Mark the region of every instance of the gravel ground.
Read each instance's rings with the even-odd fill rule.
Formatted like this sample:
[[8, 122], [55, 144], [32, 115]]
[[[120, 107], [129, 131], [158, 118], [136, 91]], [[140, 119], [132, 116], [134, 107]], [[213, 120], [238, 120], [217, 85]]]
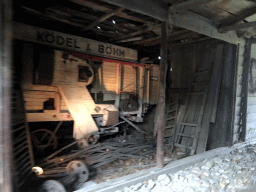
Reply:
[[255, 160], [256, 156], [256, 145], [248, 145], [240, 150], [236, 149], [230, 153], [225, 155], [215, 157], [211, 159], [206, 159], [203, 161], [190, 167], [175, 173], [176, 174], [167, 174], [161, 175], [157, 177], [132, 186], [128, 186], [123, 189], [115, 192], [128, 192], [132, 191], [145, 192], [210, 192], [224, 192], [247, 191], [256, 191], [256, 189], [251, 186], [255, 186], [256, 176], [256, 172], [255, 168], [256, 162]]

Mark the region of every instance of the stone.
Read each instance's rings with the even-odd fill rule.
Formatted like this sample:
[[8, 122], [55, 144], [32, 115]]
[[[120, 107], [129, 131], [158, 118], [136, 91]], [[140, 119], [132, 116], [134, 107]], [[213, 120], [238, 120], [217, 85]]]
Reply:
[[161, 183], [160, 182], [156, 182], [156, 184], [151, 191], [152, 192], [157, 192], [161, 191], [162, 187]]
[[207, 161], [205, 165], [200, 168], [203, 169], [208, 170], [211, 169], [213, 167], [214, 163], [213, 161]]
[[209, 181], [208, 183], [206, 180], [202, 180], [200, 181], [202, 186], [204, 187], [208, 187], [206, 188], [210, 187]]
[[159, 175], [157, 179], [159, 181], [163, 180], [167, 177], [169, 177], [165, 174], [161, 175]]
[[221, 164], [222, 163], [222, 159], [218, 157], [216, 157], [212, 160], [217, 164]]
[[219, 171], [220, 173], [224, 173], [226, 171], [224, 169], [220, 169]]
[[169, 176], [165, 177], [165, 179], [161, 180], [160, 183], [165, 186], [169, 184], [171, 181], [169, 177], [167, 177]]
[[152, 179], [151, 179], [149, 180], [148, 181], [148, 186], [147, 187], [151, 189], [155, 186], [155, 181], [154, 183]]
[[134, 192], [135, 191], [139, 190], [142, 186], [144, 184], [141, 183], [136, 184], [133, 188]]
[[213, 184], [217, 184], [218, 182], [218, 180], [216, 179], [209, 179], [209, 183], [213, 185]]
[[185, 188], [184, 192], [194, 192], [194, 190], [190, 187], [186, 188]]

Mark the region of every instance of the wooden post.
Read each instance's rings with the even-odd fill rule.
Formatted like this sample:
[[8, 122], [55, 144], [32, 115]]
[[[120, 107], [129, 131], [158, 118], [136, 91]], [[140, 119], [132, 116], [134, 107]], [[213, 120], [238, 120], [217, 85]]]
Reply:
[[0, 59], [1, 76], [0, 91], [1, 96], [0, 99], [0, 120], [1, 118], [0, 125], [0, 169], [0, 191], [7, 192], [18, 190], [12, 183], [12, 174], [11, 174], [13, 167], [12, 159], [11, 130], [10, 122], [11, 118], [10, 116], [11, 108], [10, 104], [11, 100], [10, 101], [11, 95], [11, 77], [12, 55], [12, 0], [3, 0], [0, 4], [1, 13], [0, 18]]
[[120, 101], [121, 91], [121, 72], [122, 66], [119, 62], [117, 66], [116, 82], [116, 93], [115, 102], [115, 106], [119, 108]]
[[145, 68], [143, 67], [139, 67], [140, 75], [139, 90], [139, 114], [137, 115], [140, 119], [142, 117], [143, 107], [143, 101], [144, 93], [143, 95], [144, 91], [144, 84]]
[[156, 131], [157, 129], [157, 144], [156, 159], [156, 163], [159, 168], [162, 168], [164, 165], [164, 154], [163, 143], [164, 135], [165, 115], [165, 99], [166, 81], [166, 77], [168, 62], [167, 40], [167, 24], [166, 22], [162, 22], [161, 27], [161, 51], [160, 72], [160, 77], [159, 94], [156, 119], [155, 126]]

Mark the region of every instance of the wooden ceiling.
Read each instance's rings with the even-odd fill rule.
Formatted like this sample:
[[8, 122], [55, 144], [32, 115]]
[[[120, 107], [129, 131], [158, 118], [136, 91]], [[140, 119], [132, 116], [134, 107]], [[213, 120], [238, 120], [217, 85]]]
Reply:
[[[54, 0], [38, 1], [34, 2], [23, 0], [14, 4], [14, 11], [15, 9], [14, 20], [16, 21], [36, 26], [64, 32], [106, 42], [136, 49], [141, 49], [147, 47], [159, 47], [160, 41], [160, 21], [151, 17], [147, 16], [113, 5], [104, 2], [99, 0], [68, 0], [60, 1]], [[182, 44], [206, 39], [206, 36], [184, 29], [176, 27], [173, 27], [169, 35], [169, 42], [172, 44]]]
[[[159, 56], [160, 40], [161, 33], [160, 25], [161, 21], [156, 19], [106, 2], [106, 0], [55, 0], [35, 1], [23, 0], [14, 2], [14, 21], [75, 35], [135, 49], [149, 52]], [[254, 27], [256, 22], [256, 4], [254, 0], [161, 0], [168, 6], [170, 15], [174, 14], [178, 15], [186, 12], [192, 12], [213, 21], [218, 28], [220, 33], [224, 33], [231, 30], [236, 30], [238, 37], [250, 37], [256, 35], [256, 28]], [[169, 45], [173, 46], [186, 44], [200, 41], [210, 39], [210, 37], [185, 29], [174, 26], [170, 26], [170, 30], [168, 40]]]

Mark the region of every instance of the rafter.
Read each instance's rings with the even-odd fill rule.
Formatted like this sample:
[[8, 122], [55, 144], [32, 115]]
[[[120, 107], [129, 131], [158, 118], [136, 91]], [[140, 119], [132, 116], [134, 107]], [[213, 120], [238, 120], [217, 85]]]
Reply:
[[[70, 0], [71, 2], [84, 6], [98, 10], [106, 13], [107, 12], [112, 11], [112, 9], [102, 6], [99, 5], [95, 3], [87, 1], [81, 0]], [[120, 12], [115, 15], [129, 20], [130, 20], [143, 23], [147, 22], [153, 24], [154, 24], [154, 23], [147, 21], [144, 20], [136, 17], [131, 16], [123, 12]]]
[[217, 1], [215, 0], [191, 0], [183, 2], [182, 2], [178, 4], [171, 6], [170, 5], [169, 12], [171, 14], [178, 14], [186, 11], [187, 9], [192, 8], [199, 5], [207, 3], [214, 1]]
[[244, 12], [235, 17], [227, 20], [224, 23], [223, 21], [219, 27], [220, 28], [222, 28], [233, 25], [247, 18], [248, 17], [252, 16], [252, 15], [256, 14], [256, 8], [255, 6], [249, 9], [246, 9], [246, 11], [242, 11]]
[[81, 30], [84, 31], [85, 31], [90, 29], [94, 27], [100, 23], [113, 16], [119, 12], [123, 11], [125, 9], [123, 8], [117, 8], [116, 10], [110, 11], [101, 17], [100, 17], [93, 22], [89, 25], [86, 27]]
[[233, 25], [220, 28], [219, 27], [219, 32], [221, 33], [225, 33], [225, 32], [237, 30], [242, 29], [253, 27], [256, 27], [256, 20], [255, 22], [251, 22], [238, 24]]

